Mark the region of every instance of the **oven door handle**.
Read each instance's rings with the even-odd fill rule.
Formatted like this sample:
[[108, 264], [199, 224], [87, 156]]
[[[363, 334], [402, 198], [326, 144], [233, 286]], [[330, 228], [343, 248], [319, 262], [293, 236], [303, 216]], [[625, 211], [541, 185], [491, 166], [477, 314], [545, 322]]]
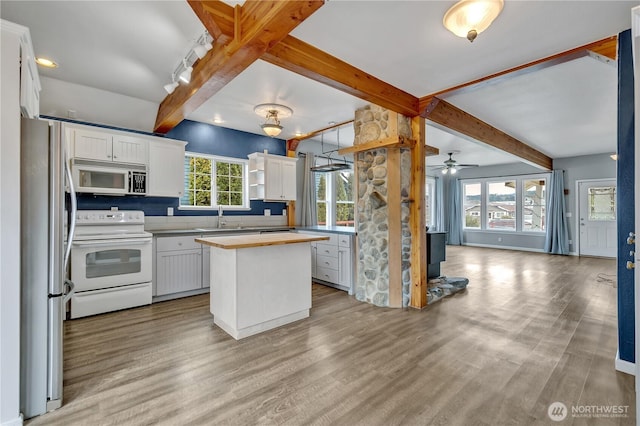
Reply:
[[149, 243], [152, 241], [152, 237], [146, 237], [144, 238], [116, 239], [114, 240], [93, 240], [77, 241], [73, 241], [73, 245], [81, 247], [94, 246], [113, 246], [136, 245], [144, 245]]

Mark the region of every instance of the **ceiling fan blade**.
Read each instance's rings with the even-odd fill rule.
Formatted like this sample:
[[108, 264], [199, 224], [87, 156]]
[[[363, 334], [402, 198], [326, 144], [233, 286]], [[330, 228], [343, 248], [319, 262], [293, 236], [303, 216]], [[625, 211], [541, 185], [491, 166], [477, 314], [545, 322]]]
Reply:
[[479, 165], [477, 164], [456, 164], [457, 167], [479, 167]]

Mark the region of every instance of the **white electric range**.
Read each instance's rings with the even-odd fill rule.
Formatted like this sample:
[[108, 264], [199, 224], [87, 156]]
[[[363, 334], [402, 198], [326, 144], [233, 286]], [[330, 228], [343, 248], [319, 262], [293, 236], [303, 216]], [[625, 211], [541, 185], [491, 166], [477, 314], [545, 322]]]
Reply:
[[71, 297], [70, 318], [76, 318], [144, 305], [152, 303], [152, 234], [144, 231], [144, 211], [78, 210], [76, 216], [76, 229], [71, 251], [71, 279], [75, 284], [75, 294]]

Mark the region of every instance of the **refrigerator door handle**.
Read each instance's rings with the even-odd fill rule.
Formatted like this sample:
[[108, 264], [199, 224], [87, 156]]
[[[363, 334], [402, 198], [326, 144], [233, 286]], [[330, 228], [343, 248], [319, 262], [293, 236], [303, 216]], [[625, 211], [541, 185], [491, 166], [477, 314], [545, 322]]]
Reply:
[[65, 280], [64, 285], [68, 290], [64, 292], [63, 303], [64, 305], [75, 293], [75, 284], [70, 280]]
[[73, 242], [73, 238], [75, 234], [76, 221], [77, 211], [77, 206], [76, 193], [70, 168], [69, 163], [66, 158], [66, 154], [64, 154], [65, 162], [64, 160], [64, 165], [69, 187], [70, 195], [71, 212], [70, 213], [70, 223], [67, 238], [67, 244], [65, 249], [64, 264], [64, 269], [66, 272], [69, 262], [71, 247]]

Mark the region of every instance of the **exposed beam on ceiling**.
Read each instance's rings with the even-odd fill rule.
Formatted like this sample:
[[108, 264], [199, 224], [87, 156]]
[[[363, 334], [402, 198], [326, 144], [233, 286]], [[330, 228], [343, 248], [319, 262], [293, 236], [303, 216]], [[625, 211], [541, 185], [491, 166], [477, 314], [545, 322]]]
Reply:
[[420, 98], [419, 104], [419, 108], [422, 114], [433, 99], [445, 95], [464, 93], [466, 91], [474, 90], [487, 84], [492, 84], [516, 77], [524, 74], [536, 71], [573, 60], [581, 57], [589, 55], [589, 52], [593, 52], [612, 60], [615, 61], [617, 56], [617, 36], [612, 36], [607, 38], [572, 49], [505, 70], [475, 80], [442, 90]]
[[423, 115], [426, 119], [470, 137], [488, 145], [519, 157], [524, 161], [532, 165], [548, 170], [553, 169], [553, 160], [544, 154], [473, 116], [445, 101], [434, 97]]
[[339, 155], [343, 155], [360, 152], [383, 148], [405, 148], [410, 149], [416, 144], [416, 140], [399, 136], [393, 136], [384, 139], [372, 141], [357, 145], [356, 145], [338, 150]]
[[418, 98], [367, 73], [315, 47], [292, 36], [288, 36], [276, 44], [263, 55], [262, 59], [268, 62], [364, 100], [410, 117], [417, 116], [419, 103]]
[[300, 136], [296, 136], [295, 139], [299, 141], [305, 140], [313, 137], [326, 131], [340, 127], [354, 122], [353, 118], [352, 120], [349, 120], [338, 123], [319, 129]]
[[[176, 126], [191, 112], [200, 106], [265, 53], [267, 49], [284, 38], [298, 25], [324, 4], [324, 0], [296, 1], [264, 1], [247, 1], [242, 7], [236, 8], [240, 13], [234, 13], [233, 8], [227, 9], [235, 16], [233, 39], [227, 40], [216, 40], [214, 47], [208, 54], [194, 65], [191, 81], [188, 85], [181, 85], [160, 104], [154, 131], [164, 133]], [[195, 13], [212, 34], [227, 30], [227, 19], [221, 19], [219, 24], [217, 18], [226, 9], [216, 4], [201, 4], [190, 2]], [[214, 5], [217, 14], [208, 12]]]
[[[403, 91], [309, 44], [289, 35], [273, 46], [260, 58], [266, 61], [359, 98], [410, 117], [418, 115], [418, 98]], [[234, 32], [234, 9], [225, 3], [208, 1], [204, 2], [197, 1], [201, 8], [213, 15], [220, 30], [228, 36], [232, 36]]]

